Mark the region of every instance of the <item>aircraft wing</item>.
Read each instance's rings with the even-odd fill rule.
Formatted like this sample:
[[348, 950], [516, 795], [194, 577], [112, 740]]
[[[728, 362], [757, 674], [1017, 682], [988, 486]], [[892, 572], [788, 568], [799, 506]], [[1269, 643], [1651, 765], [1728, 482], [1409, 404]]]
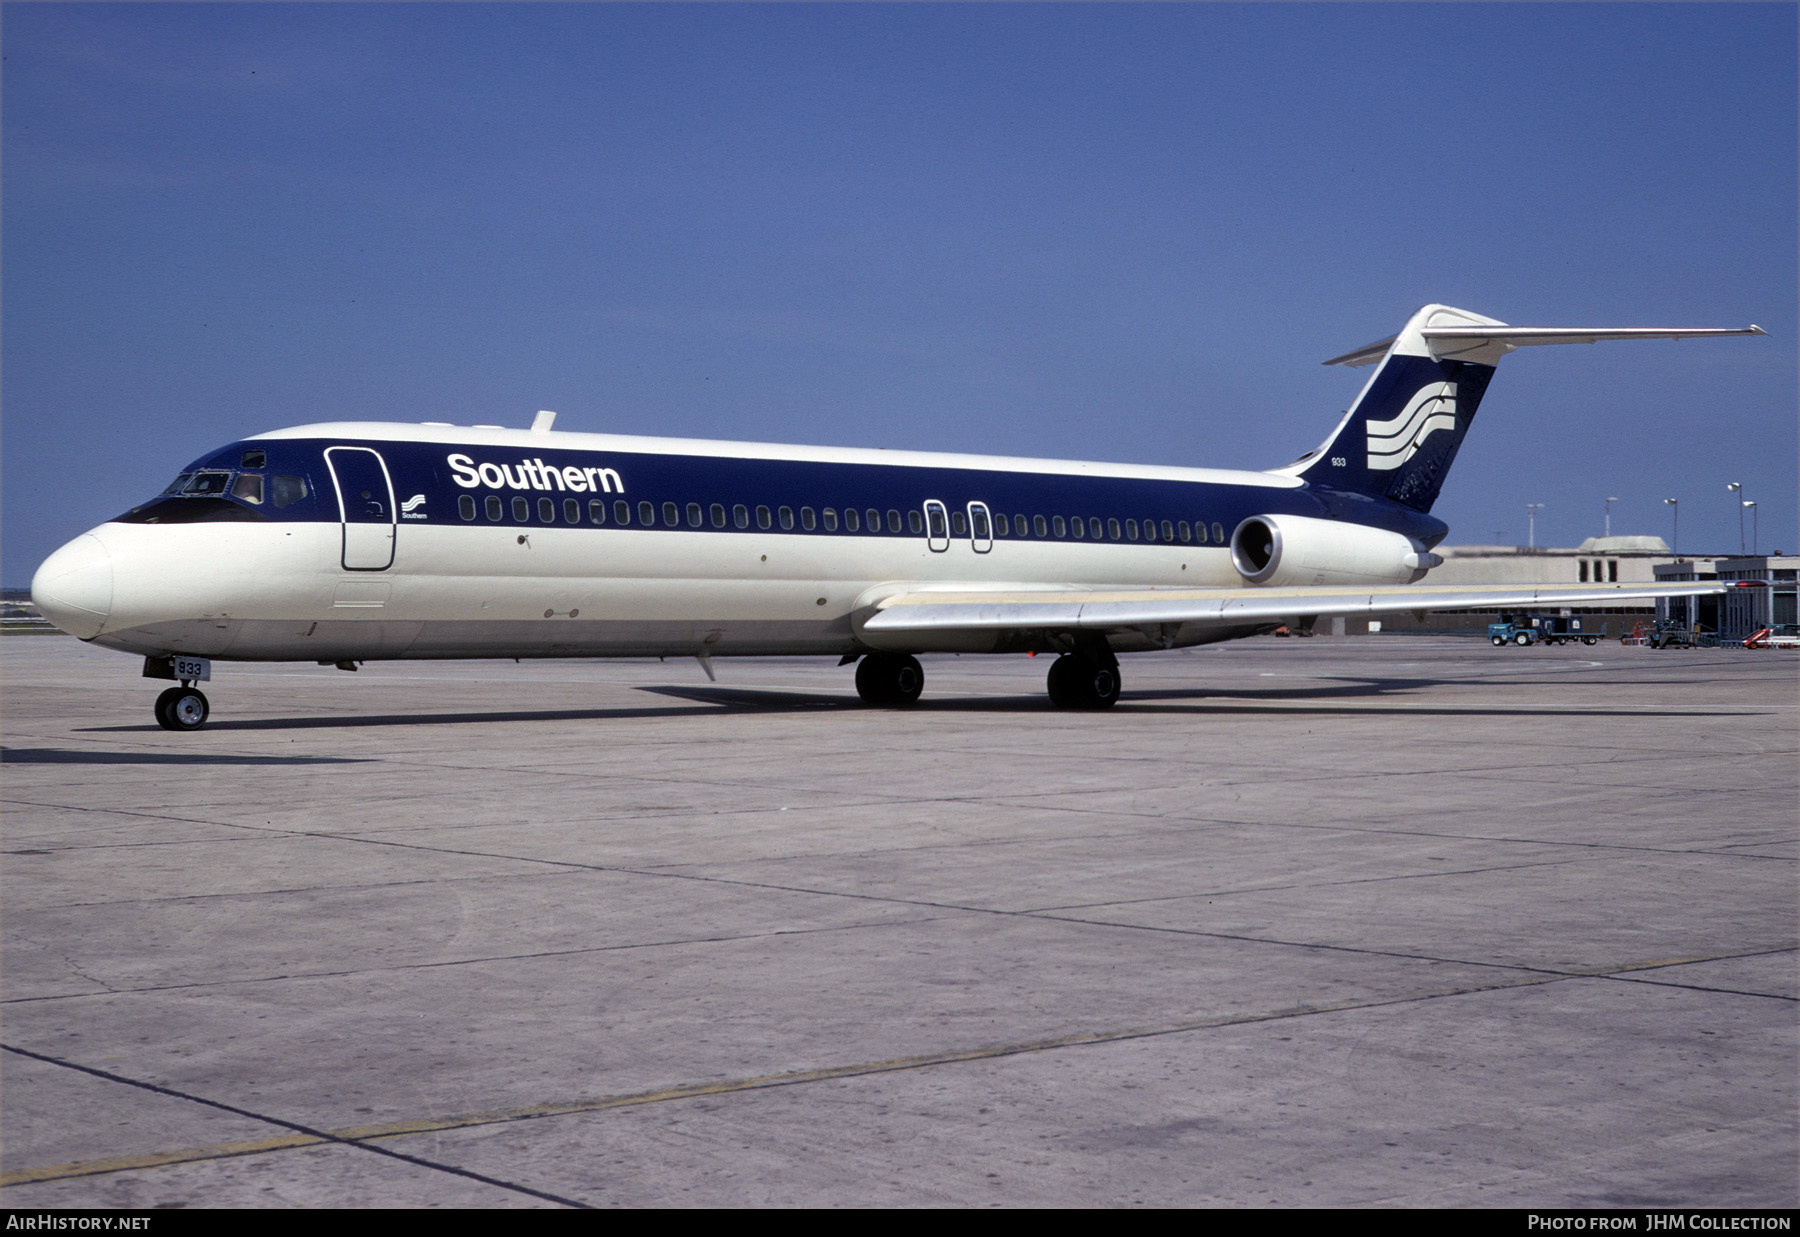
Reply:
[[1262, 621], [1274, 622], [1297, 615], [1342, 616], [1418, 611], [1604, 604], [1624, 600], [1723, 593], [1728, 584], [1691, 582], [1659, 585], [1631, 584], [1565, 587], [1396, 585], [1371, 587], [1329, 586], [1277, 588], [1031, 589], [982, 591], [921, 587], [897, 592], [876, 603], [876, 611], [859, 625], [870, 632], [893, 633], [954, 629], [1101, 630], [1188, 623], [1232, 625]]

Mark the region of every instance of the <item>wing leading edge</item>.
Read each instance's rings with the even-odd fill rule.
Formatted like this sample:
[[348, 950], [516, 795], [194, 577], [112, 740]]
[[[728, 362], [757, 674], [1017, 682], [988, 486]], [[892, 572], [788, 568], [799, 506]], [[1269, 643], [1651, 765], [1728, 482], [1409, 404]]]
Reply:
[[963, 630], [1092, 631], [1120, 630], [1156, 624], [1211, 623], [1231, 625], [1304, 615], [1345, 616], [1421, 611], [1607, 603], [1622, 600], [1724, 593], [1727, 584], [1686, 583], [1667, 585], [1624, 585], [1557, 588], [1435, 586], [1347, 587], [1311, 587], [1278, 589], [1212, 589], [952, 591], [948, 589], [899, 591], [875, 603], [877, 610], [859, 623], [861, 629], [885, 635]]

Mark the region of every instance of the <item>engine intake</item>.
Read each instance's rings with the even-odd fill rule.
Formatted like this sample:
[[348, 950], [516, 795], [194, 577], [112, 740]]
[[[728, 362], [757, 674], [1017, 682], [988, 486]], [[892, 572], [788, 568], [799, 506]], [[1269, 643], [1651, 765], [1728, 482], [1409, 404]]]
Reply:
[[1415, 582], [1444, 560], [1405, 535], [1363, 525], [1291, 515], [1266, 515], [1247, 518], [1238, 525], [1230, 540], [1233, 565], [1248, 584], [1282, 586], [1403, 584]]

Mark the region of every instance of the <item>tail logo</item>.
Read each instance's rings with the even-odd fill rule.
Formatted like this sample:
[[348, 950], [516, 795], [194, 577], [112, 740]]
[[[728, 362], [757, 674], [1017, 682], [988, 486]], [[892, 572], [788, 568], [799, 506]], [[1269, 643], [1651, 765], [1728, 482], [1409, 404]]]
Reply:
[[1399, 415], [1388, 421], [1366, 421], [1368, 440], [1368, 470], [1385, 471], [1398, 469], [1414, 456], [1427, 436], [1441, 429], [1452, 430], [1456, 427], [1456, 382], [1430, 383], [1417, 391]]

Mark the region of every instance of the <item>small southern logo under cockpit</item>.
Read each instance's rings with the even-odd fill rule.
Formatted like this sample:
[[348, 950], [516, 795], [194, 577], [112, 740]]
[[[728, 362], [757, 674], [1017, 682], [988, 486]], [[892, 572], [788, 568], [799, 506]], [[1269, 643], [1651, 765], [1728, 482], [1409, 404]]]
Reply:
[[401, 510], [402, 518], [411, 519], [427, 519], [428, 515], [417, 510], [427, 502], [426, 494], [421, 493], [415, 495], [401, 504]]

